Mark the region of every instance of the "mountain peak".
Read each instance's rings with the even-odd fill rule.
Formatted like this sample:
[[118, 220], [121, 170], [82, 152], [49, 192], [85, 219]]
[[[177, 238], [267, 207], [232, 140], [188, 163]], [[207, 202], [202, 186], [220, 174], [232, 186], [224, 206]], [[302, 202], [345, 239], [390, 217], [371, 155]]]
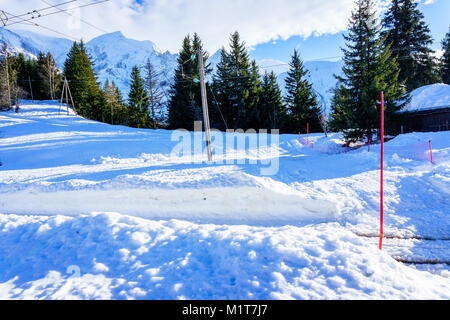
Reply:
[[125, 38], [125, 37], [121, 31], [115, 31], [115, 32], [104, 34], [104, 36], [111, 36]]

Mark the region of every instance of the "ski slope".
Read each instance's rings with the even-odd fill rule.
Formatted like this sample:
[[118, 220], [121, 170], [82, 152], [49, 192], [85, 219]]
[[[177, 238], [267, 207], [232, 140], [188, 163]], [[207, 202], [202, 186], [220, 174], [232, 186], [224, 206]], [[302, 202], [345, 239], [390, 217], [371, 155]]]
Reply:
[[[269, 147], [239, 146], [214, 155], [215, 162], [211, 164], [201, 161], [207, 158], [199, 149], [191, 157], [174, 153], [181, 132], [162, 130], [142, 130], [103, 124], [81, 118], [51, 102], [26, 103], [18, 113], [0, 112], [0, 291], [0, 298], [11, 299], [450, 299], [449, 245], [450, 233], [450, 157], [450, 133], [416, 133], [400, 136], [387, 143], [385, 170], [385, 249], [381, 252], [377, 249], [379, 221], [379, 154], [375, 145], [369, 153], [365, 147], [345, 152], [340, 134], [310, 136], [315, 148], [303, 145], [296, 134], [269, 138]], [[434, 164], [427, 161], [428, 151], [404, 148], [432, 140]], [[214, 133], [213, 145], [242, 134]], [[278, 169], [272, 174], [262, 174], [270, 165]], [[255, 135], [247, 133], [249, 142]]]

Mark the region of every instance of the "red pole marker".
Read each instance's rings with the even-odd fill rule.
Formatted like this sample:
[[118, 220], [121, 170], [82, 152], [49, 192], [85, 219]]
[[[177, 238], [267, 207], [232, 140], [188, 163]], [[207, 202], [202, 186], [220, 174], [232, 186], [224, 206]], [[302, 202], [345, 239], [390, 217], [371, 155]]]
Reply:
[[368, 152], [370, 152], [371, 141], [369, 138], [368, 143]]
[[307, 123], [307, 144], [309, 144], [309, 123]]
[[429, 141], [430, 155], [430, 160], [433, 165], [433, 158], [432, 149], [431, 140]]
[[384, 99], [383, 92], [381, 92], [381, 156], [380, 177], [380, 230], [379, 249], [382, 250], [383, 230], [383, 217], [384, 213], [383, 198], [383, 173], [384, 151]]

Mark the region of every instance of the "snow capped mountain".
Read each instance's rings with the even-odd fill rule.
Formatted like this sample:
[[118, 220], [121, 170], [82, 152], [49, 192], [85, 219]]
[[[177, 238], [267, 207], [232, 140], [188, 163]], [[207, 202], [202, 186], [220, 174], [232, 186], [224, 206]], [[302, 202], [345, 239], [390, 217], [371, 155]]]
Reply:
[[[270, 73], [272, 71], [278, 76], [283, 73], [287, 72], [289, 69], [289, 65], [285, 62], [278, 60], [268, 59], [264, 59], [262, 60], [258, 60], [257, 62], [258, 66], [260, 69], [260, 73], [263, 74], [266, 72]], [[284, 83], [283, 86], [284, 88]]]
[[[142, 69], [148, 57], [153, 65], [161, 74], [161, 86], [167, 92], [177, 61], [177, 55], [174, 55], [169, 52], [161, 52], [159, 48], [153, 43], [149, 41], [139, 41], [127, 38], [120, 32], [115, 32], [97, 37], [86, 43], [86, 47], [91, 57], [94, 64], [94, 68], [99, 80], [104, 84], [107, 80], [114, 81], [126, 98], [129, 90], [129, 82], [132, 66], [137, 65]], [[67, 39], [44, 36], [28, 31], [11, 31], [4, 29], [0, 29], [0, 42], [6, 42], [11, 52], [18, 53], [22, 53], [26, 56], [32, 58], [36, 58], [40, 51], [52, 53], [59, 68], [63, 69], [63, 64], [72, 45], [73, 41]]]
[[127, 95], [129, 90], [129, 81], [132, 68], [136, 65], [143, 69], [148, 57], [156, 70], [161, 74], [161, 84], [166, 93], [169, 87], [177, 62], [177, 56], [167, 52], [162, 53], [156, 45], [150, 41], [139, 41], [127, 38], [120, 32], [113, 32], [115, 33], [106, 34], [93, 39], [86, 44], [88, 51], [92, 58], [94, 63], [94, 67], [100, 81], [103, 83], [107, 80], [114, 81], [123, 94]]
[[[127, 38], [119, 31], [113, 33], [105, 34], [95, 38], [86, 43], [86, 47], [92, 59], [99, 81], [105, 84], [106, 80], [114, 81], [126, 99], [129, 91], [129, 84], [132, 67], [137, 64], [142, 70], [148, 58], [160, 73], [161, 86], [167, 98], [169, 89], [177, 63], [178, 54], [172, 54], [168, 51], [162, 52], [152, 41], [139, 41]], [[28, 31], [11, 31], [4, 29], [0, 29], [0, 42], [5, 41], [12, 52], [21, 52], [30, 57], [35, 58], [40, 51], [51, 52], [54, 56], [58, 66], [62, 68], [67, 55], [74, 41], [66, 39], [44, 36]], [[305, 66], [309, 71], [309, 76], [314, 88], [323, 101], [328, 114], [332, 94], [331, 89], [337, 84], [333, 74], [341, 74], [342, 61], [306, 61]], [[261, 73], [274, 71], [277, 76], [280, 86], [284, 93], [285, 79], [290, 66], [285, 62], [271, 59], [257, 60]], [[217, 50], [207, 61], [214, 71], [221, 58], [221, 50]], [[212, 74], [209, 74], [207, 80], [212, 80]]]
[[[343, 63], [340, 59], [339, 61], [307, 61], [303, 64], [308, 71], [308, 76], [310, 82], [311, 82], [316, 94], [319, 98], [319, 103], [324, 104], [326, 114], [329, 114], [331, 101], [333, 95], [332, 90], [336, 85], [337, 81], [333, 75], [341, 75]], [[285, 85], [285, 80], [287, 76], [287, 71], [278, 75], [277, 79], [284, 94], [286, 94]]]
[[73, 43], [73, 41], [63, 38], [58, 38], [45, 36], [28, 31], [11, 31], [0, 27], [0, 42], [6, 42], [10, 51], [14, 53], [23, 53], [26, 57], [35, 58], [37, 57], [40, 51], [45, 52], [51, 52], [55, 59], [59, 67], [61, 68]]

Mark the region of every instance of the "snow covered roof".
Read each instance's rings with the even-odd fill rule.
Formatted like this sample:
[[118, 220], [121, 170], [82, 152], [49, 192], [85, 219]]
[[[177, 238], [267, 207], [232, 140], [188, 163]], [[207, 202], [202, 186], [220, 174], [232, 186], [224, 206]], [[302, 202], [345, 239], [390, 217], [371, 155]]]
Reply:
[[442, 83], [437, 84], [429, 85], [418, 88], [411, 92], [411, 101], [403, 108], [402, 112], [412, 112], [428, 110], [432, 110], [446, 108], [450, 108], [450, 86]]

